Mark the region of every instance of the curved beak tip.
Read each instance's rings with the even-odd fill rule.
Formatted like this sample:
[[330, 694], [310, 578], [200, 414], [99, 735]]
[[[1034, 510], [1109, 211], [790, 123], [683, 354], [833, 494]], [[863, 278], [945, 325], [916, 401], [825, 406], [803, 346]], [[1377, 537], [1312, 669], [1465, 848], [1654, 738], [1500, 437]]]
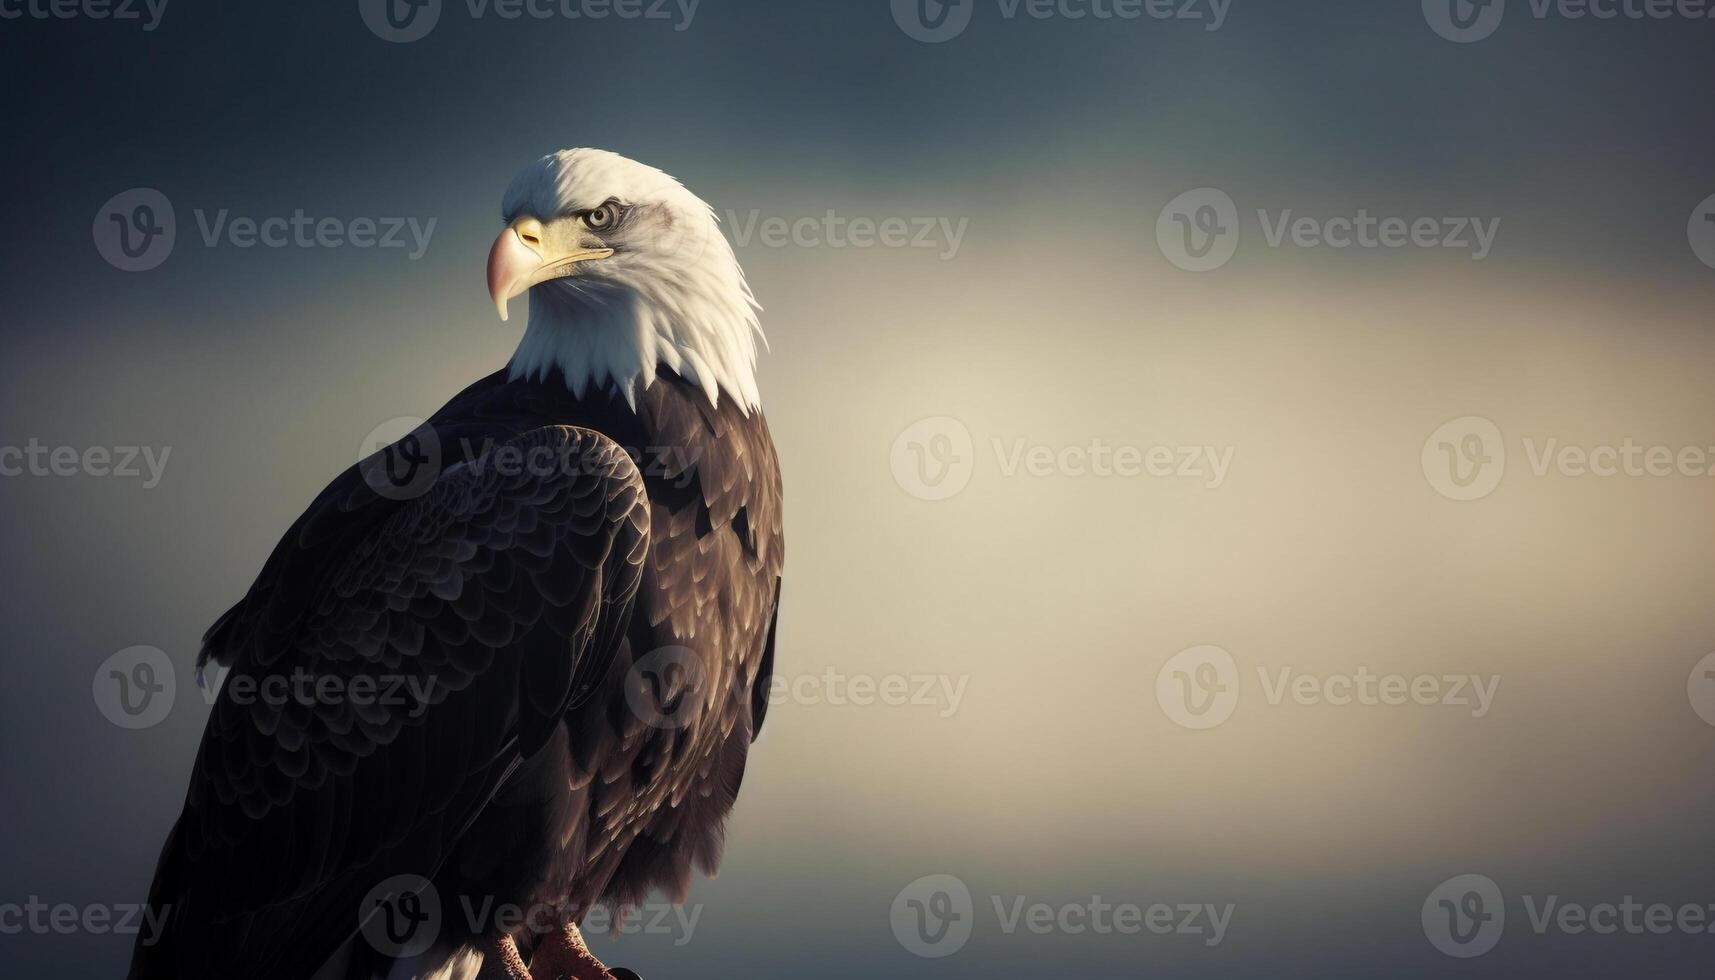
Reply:
[[524, 244], [513, 229], [508, 228], [499, 235], [491, 248], [487, 265], [487, 287], [502, 322], [509, 320], [508, 301], [515, 292], [515, 286], [534, 264], [536, 257]]

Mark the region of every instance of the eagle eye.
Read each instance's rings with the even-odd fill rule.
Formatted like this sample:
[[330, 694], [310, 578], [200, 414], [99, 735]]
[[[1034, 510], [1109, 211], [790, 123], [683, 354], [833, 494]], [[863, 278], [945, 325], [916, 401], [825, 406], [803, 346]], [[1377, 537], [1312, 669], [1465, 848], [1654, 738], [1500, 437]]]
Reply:
[[616, 202], [611, 201], [582, 213], [582, 220], [589, 229], [600, 232], [609, 230], [617, 224], [621, 214], [621, 206]]

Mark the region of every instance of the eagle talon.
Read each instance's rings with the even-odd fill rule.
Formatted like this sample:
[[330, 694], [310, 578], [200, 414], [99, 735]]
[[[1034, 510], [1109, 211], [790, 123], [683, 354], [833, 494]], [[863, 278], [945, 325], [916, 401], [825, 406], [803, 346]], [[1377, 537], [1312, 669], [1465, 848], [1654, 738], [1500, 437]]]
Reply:
[[567, 924], [562, 930], [545, 938], [532, 957], [530, 967], [531, 976], [556, 980], [618, 980], [626, 974], [635, 980], [636, 975], [628, 971], [611, 972], [589, 951], [576, 924]]

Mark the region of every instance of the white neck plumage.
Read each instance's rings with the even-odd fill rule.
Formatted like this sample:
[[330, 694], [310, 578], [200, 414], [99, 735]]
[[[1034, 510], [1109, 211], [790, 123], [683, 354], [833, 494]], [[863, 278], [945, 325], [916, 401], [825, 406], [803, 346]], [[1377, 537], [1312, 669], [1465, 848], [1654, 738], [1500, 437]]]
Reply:
[[634, 410], [638, 394], [655, 382], [659, 367], [666, 367], [705, 392], [712, 404], [724, 396], [733, 400], [746, 415], [760, 406], [755, 374], [760, 311], [726, 240], [716, 231], [696, 261], [653, 262], [640, 255], [623, 256], [591, 275], [576, 275], [543, 283], [529, 290], [529, 323], [509, 367], [511, 378], [545, 379], [557, 368], [580, 399], [589, 390], [610, 390], [622, 394]]

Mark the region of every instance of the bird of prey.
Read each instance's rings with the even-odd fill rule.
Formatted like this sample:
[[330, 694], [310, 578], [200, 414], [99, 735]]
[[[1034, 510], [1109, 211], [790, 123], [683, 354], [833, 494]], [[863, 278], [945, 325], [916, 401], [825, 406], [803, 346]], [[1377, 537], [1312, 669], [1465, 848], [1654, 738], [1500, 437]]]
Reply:
[[285, 534], [245, 596], [207, 631], [199, 661], [227, 667], [200, 745], [183, 810], [163, 849], [149, 900], [166, 924], [137, 941], [133, 979], [613, 978], [584, 946], [577, 926], [592, 909], [634, 907], [658, 889], [683, 902], [693, 868], [712, 874], [749, 751], [766, 715], [783, 560], [782, 482], [755, 383], [759, 307], [711, 208], [665, 173], [606, 151], [574, 148], [527, 166], [504, 193], [503, 228], [488, 257], [488, 287], [503, 320], [510, 300], [528, 294], [529, 320], [510, 364], [462, 391], [415, 432], [336, 477]]

